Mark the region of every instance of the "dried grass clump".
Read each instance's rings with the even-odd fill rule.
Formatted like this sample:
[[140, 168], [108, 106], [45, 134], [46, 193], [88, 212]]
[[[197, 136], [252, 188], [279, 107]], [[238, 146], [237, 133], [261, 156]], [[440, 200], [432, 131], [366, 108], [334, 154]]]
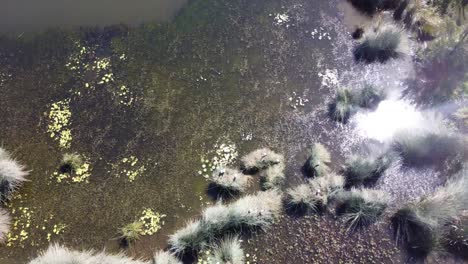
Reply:
[[173, 251], [178, 254], [183, 254], [192, 251], [197, 251], [207, 246], [217, 239], [225, 235], [240, 232], [245, 232], [259, 228], [263, 229], [270, 225], [279, 214], [282, 208], [282, 194], [274, 190], [268, 190], [270, 191], [260, 192], [255, 195], [248, 195], [229, 205], [218, 204], [205, 209], [200, 220], [189, 222], [186, 227], [178, 231], [170, 236], [169, 242]]
[[57, 245], [51, 245], [47, 250], [43, 252], [37, 257], [29, 262], [29, 264], [96, 264], [151, 264], [146, 261], [133, 260], [127, 257], [122, 254], [114, 255], [108, 255], [103, 252], [99, 253], [95, 253], [91, 251], [86, 251], [82, 252], [70, 250], [63, 246]]
[[250, 185], [252, 181], [252, 177], [244, 174], [240, 171], [234, 169], [228, 168], [223, 168], [214, 171], [211, 178], [212, 184], [219, 192], [227, 194], [234, 194], [241, 193], [245, 192]]
[[389, 200], [388, 194], [380, 190], [364, 189], [354, 189], [354, 188], [349, 191], [339, 193], [337, 196], [337, 201], [338, 205], [337, 209], [337, 213], [340, 214], [349, 225], [348, 230], [353, 230], [365, 227], [377, 221], [387, 207]]
[[182, 262], [176, 257], [172, 254], [166, 251], [159, 251], [155, 253], [152, 264], [182, 264]]
[[378, 62], [383, 63], [391, 59], [395, 59], [400, 57], [407, 53], [408, 49], [408, 42], [403, 30], [395, 25], [387, 24], [373, 30], [369, 30], [366, 32], [362, 41], [354, 50], [354, 56], [356, 60], [368, 63]]
[[266, 169], [261, 171], [260, 174], [261, 179], [262, 183], [262, 188], [266, 190], [269, 189], [277, 188], [281, 188], [284, 182], [286, 177], [284, 172], [285, 168], [285, 167], [284, 163], [281, 163], [271, 166]]
[[353, 93], [348, 89], [339, 89], [336, 96], [334, 100], [329, 107], [329, 114], [332, 119], [339, 122], [343, 123], [347, 123], [349, 119], [356, 110], [356, 109], [353, 97]]
[[423, 197], [416, 201], [408, 204], [401, 208], [392, 216], [391, 221], [394, 228], [397, 241], [404, 244], [411, 252], [420, 255], [426, 255], [433, 250], [439, 248], [438, 241], [444, 226], [455, 218], [463, 211], [468, 209], [468, 174], [466, 168], [462, 172], [450, 179], [444, 186], [439, 188], [434, 194]]
[[10, 155], [4, 150], [0, 148], [0, 155], [3, 159], [0, 159], [0, 202], [3, 202], [9, 199], [14, 192], [26, 181], [26, 177], [28, 173], [23, 166], [16, 161], [10, 158]]
[[353, 156], [347, 159], [346, 163], [344, 167], [343, 172], [346, 178], [346, 184], [348, 187], [355, 186], [370, 185], [376, 182], [384, 173], [390, 166], [394, 159], [389, 153], [388, 155], [384, 155], [377, 158], [369, 157]]
[[7, 235], [10, 230], [11, 222], [11, 218], [7, 211], [1, 208], [0, 209], [0, 244], [1, 244], [5, 243], [7, 236]]
[[267, 148], [261, 148], [250, 153], [245, 156], [241, 159], [242, 167], [244, 171], [250, 173], [265, 169], [269, 167], [280, 163], [284, 163], [284, 159], [283, 155], [275, 153], [275, 152]]
[[309, 157], [306, 162], [305, 167], [306, 172], [309, 177], [313, 177], [317, 176], [319, 177], [327, 174], [331, 171], [328, 166], [331, 161], [331, 157], [328, 151], [323, 145], [319, 143], [315, 143], [311, 149]]

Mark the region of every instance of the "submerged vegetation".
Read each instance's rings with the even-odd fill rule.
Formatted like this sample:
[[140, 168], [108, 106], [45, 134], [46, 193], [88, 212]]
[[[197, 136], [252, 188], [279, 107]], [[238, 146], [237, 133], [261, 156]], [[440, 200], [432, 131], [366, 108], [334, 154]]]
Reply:
[[391, 59], [395, 59], [401, 57], [407, 53], [408, 46], [403, 30], [394, 25], [386, 24], [374, 29], [366, 31], [361, 42], [354, 50], [354, 56], [356, 60], [368, 63], [378, 62], [383, 63]]
[[0, 202], [4, 202], [11, 198], [12, 194], [26, 181], [26, 177], [29, 173], [25, 170], [24, 166], [20, 165], [17, 161], [13, 160], [8, 153], [4, 150], [0, 148]]

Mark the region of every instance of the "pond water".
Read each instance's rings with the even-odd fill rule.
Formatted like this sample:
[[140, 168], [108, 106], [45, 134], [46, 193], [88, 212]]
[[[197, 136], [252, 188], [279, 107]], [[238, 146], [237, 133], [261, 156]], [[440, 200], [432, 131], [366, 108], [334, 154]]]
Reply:
[[[158, 249], [167, 248], [167, 237], [199, 213], [203, 207], [215, 203], [207, 194], [207, 183], [202, 160], [213, 159], [221, 147], [230, 146], [233, 151], [231, 166], [238, 166], [240, 156], [260, 147], [269, 147], [285, 155], [287, 162], [287, 186], [292, 186], [305, 181], [301, 170], [308, 149], [315, 141], [325, 144], [332, 152], [334, 169], [338, 170], [347, 155], [366, 151], [362, 144], [371, 141], [352, 125], [341, 125], [328, 119], [328, 104], [339, 86], [360, 86], [367, 81], [400, 92], [403, 80], [414, 74], [411, 58], [406, 58], [381, 65], [366, 66], [354, 63], [351, 50], [354, 44], [350, 36], [349, 12], [337, 8], [339, 1], [281, 0], [192, 0], [171, 20], [165, 23], [145, 23], [139, 26], [118, 25], [101, 28], [74, 28], [69, 26], [108, 25], [119, 23], [135, 24], [150, 20], [168, 20], [186, 1], [136, 1], [135, 7], [132, 1], [47, 1], [40, 6], [45, 12], [37, 12], [23, 0], [6, 3], [7, 7], [17, 12], [0, 15], [1, 31], [37, 30], [60, 24], [67, 29], [0, 39], [0, 143], [30, 170], [29, 180], [7, 206], [17, 226], [12, 235], [18, 237], [0, 248], [0, 264], [25, 263], [54, 241], [76, 249], [105, 249], [110, 252], [124, 251], [128, 256], [148, 258]], [[342, 224], [328, 217], [297, 219], [285, 215], [267, 235], [249, 239], [246, 252], [253, 256], [250, 263], [303, 263], [288, 261], [300, 250], [302, 262], [333, 263], [348, 260], [352, 263], [403, 263], [402, 253], [392, 241], [385, 225], [374, 226], [372, 231], [352, 235], [359, 243], [359, 247], [343, 246], [348, 236]], [[140, 218], [146, 208], [164, 215], [161, 229], [153, 235], [144, 237], [128, 248], [122, 248], [117, 238], [119, 228]], [[85, 180], [58, 179], [60, 162], [64, 153], [80, 153], [89, 165]], [[436, 173], [429, 171], [427, 183], [407, 197], [415, 197], [439, 184]], [[57, 125], [51, 115], [55, 108], [57, 115], [67, 116], [67, 121]], [[335, 246], [328, 259], [320, 256], [330, 243]], [[400, 186], [392, 186], [392, 194], [398, 195]], [[52, 7], [66, 10], [58, 16]], [[294, 227], [305, 237], [299, 239]], [[264, 244], [275, 244], [269, 251]]]

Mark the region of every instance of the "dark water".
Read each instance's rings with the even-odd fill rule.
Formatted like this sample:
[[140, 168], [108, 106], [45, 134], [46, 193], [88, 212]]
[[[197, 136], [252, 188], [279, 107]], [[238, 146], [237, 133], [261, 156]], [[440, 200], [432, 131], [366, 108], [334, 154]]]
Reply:
[[43, 30], [52, 27], [95, 26], [105, 26], [122, 23], [129, 24], [138, 24], [143, 22], [162, 21], [166, 21], [171, 18], [182, 7], [187, 3], [187, 0], [81, 0], [43, 0], [39, 1], [31, 0], [0, 0], [0, 32], [19, 33], [26, 31], [34, 31]]

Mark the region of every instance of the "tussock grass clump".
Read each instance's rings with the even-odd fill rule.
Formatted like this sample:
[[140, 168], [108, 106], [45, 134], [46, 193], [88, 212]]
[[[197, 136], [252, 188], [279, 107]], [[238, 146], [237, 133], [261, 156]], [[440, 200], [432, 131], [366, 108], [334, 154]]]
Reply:
[[374, 183], [382, 176], [392, 163], [393, 159], [390, 155], [384, 155], [377, 158], [356, 156], [352, 156], [347, 160], [343, 170], [344, 175], [346, 178], [346, 184], [348, 187], [355, 186], [370, 185]]
[[344, 184], [344, 180], [343, 176], [334, 174], [328, 174], [324, 176], [315, 178], [306, 184], [302, 184], [288, 190], [286, 194], [286, 202], [290, 210], [291, 210], [297, 213], [303, 213], [312, 212], [316, 213], [321, 211], [326, 208], [330, 197], [333, 197], [337, 193], [343, 189]]
[[354, 99], [358, 105], [359, 106], [363, 108], [372, 109], [377, 107], [380, 102], [386, 98], [386, 94], [385, 91], [374, 86], [369, 84], [365, 84], [363, 88], [354, 95]]
[[76, 153], [67, 153], [63, 155], [60, 167], [60, 171], [63, 173], [71, 173], [76, 172], [76, 170], [80, 168], [84, 163], [82, 156]]
[[118, 237], [127, 243], [132, 243], [139, 239], [143, 233], [144, 229], [144, 225], [143, 223], [139, 221], [135, 221], [135, 222], [128, 224], [120, 229], [120, 237]]
[[10, 158], [8, 153], [6, 151], [2, 150], [0, 154], [4, 159], [0, 159], [0, 202], [3, 202], [9, 199], [14, 192], [26, 181], [26, 177], [28, 173], [23, 166], [16, 161]]
[[282, 207], [281, 201], [282, 197], [280, 193], [274, 190], [260, 192], [255, 195], [248, 195], [229, 205], [218, 204], [205, 209], [200, 220], [190, 222], [182, 229], [170, 236], [169, 242], [173, 251], [178, 254], [183, 254], [192, 251], [197, 251], [207, 246], [220, 237], [237, 232], [245, 232], [259, 228], [262, 229], [270, 225], [280, 212]]
[[155, 253], [152, 264], [182, 264], [182, 262], [172, 254], [166, 251], [159, 251]]
[[441, 165], [447, 161], [452, 161], [456, 160], [458, 156], [463, 155], [464, 149], [466, 142], [461, 138], [453, 134], [446, 132], [437, 133], [433, 132], [428, 132], [420, 134], [417, 134], [411, 131], [401, 131], [395, 135], [394, 140], [393, 148], [401, 157], [404, 164], [412, 166], [422, 166], [434, 164], [437, 165]]
[[353, 94], [349, 89], [339, 89], [336, 96], [334, 100], [330, 105], [329, 110], [330, 117], [334, 120], [343, 123], [347, 123], [352, 114], [356, 111], [356, 109], [354, 101]]
[[252, 176], [245, 175], [241, 172], [237, 170], [229, 168], [222, 168], [214, 171], [211, 178], [212, 183], [212, 187], [222, 193], [230, 195], [233, 194], [242, 193], [246, 191], [251, 184], [252, 180]]
[[273, 165], [279, 164], [284, 162], [284, 155], [278, 154], [271, 150], [267, 148], [261, 148], [250, 153], [241, 158], [241, 166], [244, 171], [248, 173], [253, 173], [267, 168]]
[[81, 264], [151, 264], [146, 261], [133, 260], [127, 257], [122, 254], [114, 255], [108, 255], [103, 252], [99, 253], [95, 253], [91, 251], [85, 251], [83, 252], [70, 250], [63, 246], [57, 245], [51, 245], [47, 250], [43, 252], [36, 258], [30, 261], [29, 264], [62, 264], [66, 263]]
[[266, 190], [269, 189], [277, 188], [281, 188], [284, 182], [286, 177], [284, 172], [285, 168], [285, 167], [284, 163], [280, 163], [275, 165], [271, 166], [264, 170], [260, 172], [260, 175], [262, 184], [262, 188]]
[[392, 216], [391, 220], [397, 241], [404, 244], [408, 250], [415, 254], [422, 255], [426, 255], [430, 252], [438, 247], [438, 242], [443, 226], [448, 223], [464, 210], [468, 210], [468, 174], [466, 168], [462, 172], [447, 181], [445, 185], [437, 190], [434, 194], [423, 197], [416, 201], [406, 205], [400, 209]]
[[11, 218], [7, 211], [3, 210], [5, 209], [0, 208], [0, 244], [1, 244], [5, 243], [7, 235], [10, 229], [11, 222]]
[[331, 156], [329, 152], [323, 145], [319, 143], [315, 143], [311, 148], [309, 157], [306, 162], [305, 166], [304, 166], [306, 174], [310, 177], [321, 176], [328, 174], [330, 170], [328, 165], [331, 161]]
[[354, 188], [349, 191], [342, 192], [337, 195], [337, 203], [338, 201], [337, 213], [340, 214], [349, 225], [348, 230], [352, 230], [365, 227], [377, 221], [380, 216], [382, 215], [388, 204], [389, 200], [389, 196], [384, 192], [379, 190], [365, 189], [354, 189]]
[[378, 62], [383, 63], [389, 60], [398, 58], [407, 52], [407, 41], [402, 29], [396, 26], [387, 24], [380, 27], [374, 30], [367, 30], [362, 41], [354, 50], [354, 56], [356, 60], [368, 63]]
[[215, 246], [213, 250], [213, 255], [209, 259], [209, 264], [220, 264], [224, 263], [235, 264], [244, 264], [245, 262], [244, 252], [240, 244], [239, 239], [236, 235], [232, 237], [228, 237], [222, 240], [219, 245]]
[[442, 235], [442, 243], [446, 250], [453, 254], [465, 259], [468, 259], [468, 214], [465, 214], [460, 217], [454, 220], [449, 223], [444, 227], [444, 231]]

